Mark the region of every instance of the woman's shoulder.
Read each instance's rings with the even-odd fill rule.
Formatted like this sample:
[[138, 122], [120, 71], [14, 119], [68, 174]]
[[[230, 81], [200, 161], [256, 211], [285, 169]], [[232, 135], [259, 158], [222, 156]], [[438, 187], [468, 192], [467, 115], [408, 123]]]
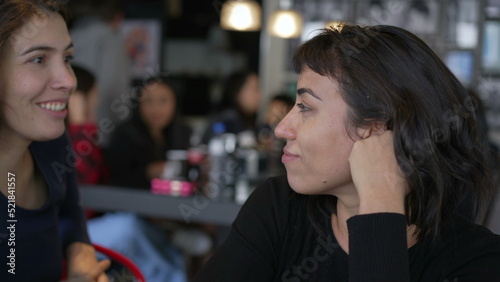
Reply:
[[495, 254], [499, 260], [497, 262], [500, 267], [500, 235], [494, 233], [485, 227], [471, 222], [463, 217], [455, 214], [453, 221], [453, 225], [449, 227], [450, 231], [447, 238], [448, 244], [453, 244], [455, 252], [464, 254], [470, 254], [470, 256], [481, 256], [487, 254]]
[[[481, 277], [491, 277], [491, 275], [500, 275], [500, 235], [494, 233], [482, 226], [473, 223], [458, 215], [454, 215], [447, 224], [440, 237], [435, 240], [428, 238], [423, 242], [410, 251], [410, 256], [413, 256], [414, 261], [418, 266], [423, 267], [427, 265], [427, 275], [445, 275], [445, 278], [455, 277], [460, 278], [472, 276], [476, 278]], [[477, 281], [489, 281], [487, 280], [474, 280]]]

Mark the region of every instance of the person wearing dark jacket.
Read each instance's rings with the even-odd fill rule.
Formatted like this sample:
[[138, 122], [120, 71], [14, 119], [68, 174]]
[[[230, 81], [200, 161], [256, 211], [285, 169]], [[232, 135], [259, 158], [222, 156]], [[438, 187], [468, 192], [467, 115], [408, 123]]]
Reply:
[[220, 100], [213, 110], [208, 119], [208, 123], [202, 136], [202, 143], [207, 144], [212, 137], [217, 134], [213, 129], [214, 124], [221, 123], [224, 125], [224, 132], [238, 134], [242, 132], [247, 131], [251, 133], [256, 140], [258, 132], [262, 125], [258, 120], [258, 111], [261, 99], [261, 93], [260, 89], [259, 78], [256, 73], [249, 71], [239, 71], [233, 73], [227, 77], [224, 83], [222, 96]]
[[131, 120], [118, 126], [113, 134], [109, 147], [104, 151], [106, 163], [110, 171], [109, 185], [149, 189], [151, 179], [160, 177], [168, 163], [166, 159], [166, 153], [170, 150], [189, 150], [192, 129], [181, 122], [176, 112], [177, 102], [176, 94], [165, 78], [155, 78], [149, 80], [141, 89], [139, 99], [138, 111]]

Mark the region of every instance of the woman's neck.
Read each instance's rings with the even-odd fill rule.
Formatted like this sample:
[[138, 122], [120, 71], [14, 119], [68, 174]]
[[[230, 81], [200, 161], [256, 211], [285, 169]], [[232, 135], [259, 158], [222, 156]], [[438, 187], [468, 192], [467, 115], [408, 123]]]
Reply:
[[154, 128], [150, 128], [149, 131], [153, 141], [158, 144], [163, 142], [164, 141], [163, 130]]
[[48, 191], [42, 175], [36, 173], [35, 164], [29, 148], [31, 142], [21, 138], [18, 138], [14, 135], [0, 135], [0, 182], [6, 185], [0, 185], [0, 191], [7, 197], [15, 192], [16, 205], [29, 209], [35, 209], [40, 207], [48, 199]]
[[19, 138], [14, 134], [8, 134], [0, 130], [0, 172], [2, 173], [1, 178], [9, 172], [14, 173], [20, 173], [24, 169], [27, 162], [29, 158], [31, 158], [29, 151], [29, 146], [31, 142], [21, 138]]

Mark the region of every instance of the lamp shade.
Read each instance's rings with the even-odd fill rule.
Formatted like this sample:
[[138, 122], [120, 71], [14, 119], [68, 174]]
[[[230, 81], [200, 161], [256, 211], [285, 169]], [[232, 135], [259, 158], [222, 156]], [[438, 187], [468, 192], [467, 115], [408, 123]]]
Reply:
[[261, 14], [262, 14], [260, 6], [257, 2], [253, 1], [231, 1], [231, 0], [224, 3], [222, 7], [221, 14], [221, 19], [220, 24], [222, 28], [230, 30], [243, 31], [256, 31], [260, 30], [261, 24]]
[[293, 10], [279, 10], [274, 12], [271, 16], [269, 21], [268, 32], [272, 35], [277, 37], [286, 38], [295, 38], [300, 36], [302, 32], [303, 20], [301, 15], [297, 12]]

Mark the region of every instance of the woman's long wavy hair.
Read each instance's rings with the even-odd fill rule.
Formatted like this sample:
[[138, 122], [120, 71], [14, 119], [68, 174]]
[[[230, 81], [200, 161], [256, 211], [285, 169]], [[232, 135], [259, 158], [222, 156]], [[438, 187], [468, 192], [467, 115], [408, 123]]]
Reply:
[[[69, 11], [66, 3], [69, 1], [63, 0], [0, 0], [0, 50], [2, 50], [7, 41], [11, 38], [12, 34], [33, 18], [35, 16], [39, 16], [43, 13], [59, 13], [65, 21], [68, 21]], [[36, 28], [35, 26], [29, 31], [36, 33]]]
[[[410, 192], [407, 196], [405, 206], [408, 223], [418, 226], [418, 238], [422, 239], [430, 235], [435, 238], [440, 234], [441, 228], [450, 218], [453, 213], [459, 213], [473, 220], [477, 214], [481, 201], [488, 195], [493, 186], [489, 168], [486, 158], [488, 151], [485, 138], [477, 132], [477, 122], [475, 112], [477, 104], [458, 80], [432, 50], [420, 39], [406, 30], [392, 26], [361, 26], [345, 24], [339, 29], [328, 28], [299, 47], [293, 57], [293, 67], [298, 74], [305, 68], [338, 81], [341, 87], [341, 94], [349, 109], [346, 122], [346, 130], [381, 123], [393, 131], [395, 155], [410, 187]], [[309, 205], [309, 209], [328, 213], [335, 210], [336, 197], [312, 196]]]

